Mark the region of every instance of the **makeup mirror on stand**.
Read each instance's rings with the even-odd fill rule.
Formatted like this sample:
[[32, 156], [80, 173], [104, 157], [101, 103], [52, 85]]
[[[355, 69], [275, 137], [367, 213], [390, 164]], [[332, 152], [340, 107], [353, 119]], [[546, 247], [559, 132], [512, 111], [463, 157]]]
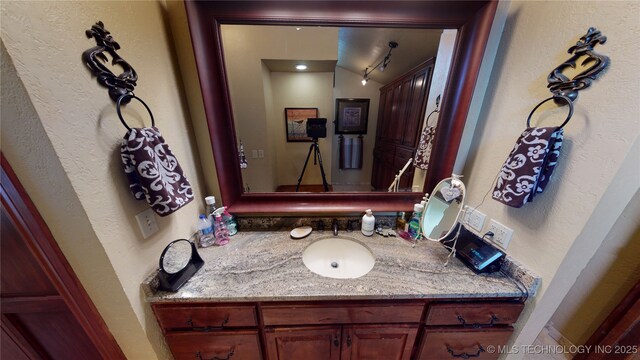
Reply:
[[426, 207], [423, 212], [421, 222], [421, 233], [427, 239], [433, 241], [439, 241], [447, 237], [453, 230], [459, 219], [463, 209], [466, 190], [464, 183], [460, 179], [461, 176], [452, 174], [452, 177], [446, 178], [438, 183], [428, 200]]
[[185, 239], [178, 239], [169, 243], [162, 253], [159, 260], [159, 271], [158, 275], [159, 281], [159, 290], [175, 292], [187, 282], [204, 264], [196, 249], [195, 244]]

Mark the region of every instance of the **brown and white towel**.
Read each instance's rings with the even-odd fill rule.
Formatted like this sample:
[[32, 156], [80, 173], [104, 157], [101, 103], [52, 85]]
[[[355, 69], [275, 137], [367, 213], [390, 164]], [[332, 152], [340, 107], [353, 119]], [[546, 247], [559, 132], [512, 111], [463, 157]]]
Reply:
[[552, 127], [532, 128], [525, 130], [520, 136], [511, 152], [502, 167], [493, 192], [493, 199], [513, 207], [520, 208], [526, 203], [532, 201], [534, 196], [538, 193], [542, 193], [549, 181], [551, 175], [557, 164], [563, 139], [563, 128]]
[[128, 131], [123, 140], [121, 147], [121, 158], [124, 170], [129, 180], [129, 187], [135, 198], [139, 200], [145, 199], [156, 213], [160, 216], [169, 215], [193, 200], [193, 191], [176, 158], [173, 154], [156, 127], [149, 128], [133, 128]]

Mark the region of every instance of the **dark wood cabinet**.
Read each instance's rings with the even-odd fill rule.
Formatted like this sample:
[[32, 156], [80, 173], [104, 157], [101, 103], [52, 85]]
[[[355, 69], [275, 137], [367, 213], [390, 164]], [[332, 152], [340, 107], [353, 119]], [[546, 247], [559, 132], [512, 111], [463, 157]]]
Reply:
[[498, 346], [505, 346], [513, 331], [512, 327], [503, 327], [495, 328], [490, 328], [468, 329], [462, 328], [455, 329], [447, 328], [432, 329], [426, 328], [422, 345], [420, 351], [419, 360], [429, 360], [455, 358], [487, 360], [499, 358]]
[[454, 301], [415, 299], [405, 300], [260, 302], [256, 303], [153, 303], [152, 307], [165, 336], [170, 349], [176, 359], [220, 359], [317, 360], [442, 359], [457, 355], [470, 357], [479, 352], [479, 359], [496, 359], [486, 350], [489, 345], [504, 347], [513, 330], [511, 326], [518, 318], [524, 306], [521, 299], [487, 301], [473, 300]]
[[173, 354], [175, 360], [209, 360], [213, 359], [254, 360], [262, 359], [258, 330], [234, 330], [232, 331], [206, 332], [171, 332], [166, 334], [166, 340]]
[[341, 360], [375, 360], [382, 359], [409, 360], [412, 352], [419, 326], [417, 325], [360, 325], [356, 326], [343, 326]]
[[[434, 64], [434, 59], [429, 59], [398, 79], [380, 89], [380, 96], [371, 184], [374, 190], [386, 190], [392, 182], [399, 171], [414, 154], [418, 144], [422, 124], [425, 116], [426, 106]], [[407, 191], [411, 190], [413, 175], [413, 168], [409, 167], [401, 179], [399, 189]]]
[[312, 360], [339, 360], [342, 340], [341, 330], [341, 326], [320, 326], [318, 327], [299, 327], [271, 328], [265, 330], [267, 354], [269, 360], [295, 360], [299, 359]]
[[483, 360], [498, 359], [500, 354], [499, 347], [504, 347], [513, 332], [512, 324], [516, 322], [524, 307], [522, 302], [440, 302], [429, 305], [425, 320], [424, 334], [418, 354], [417, 359], [422, 360], [452, 358], [475, 358]]

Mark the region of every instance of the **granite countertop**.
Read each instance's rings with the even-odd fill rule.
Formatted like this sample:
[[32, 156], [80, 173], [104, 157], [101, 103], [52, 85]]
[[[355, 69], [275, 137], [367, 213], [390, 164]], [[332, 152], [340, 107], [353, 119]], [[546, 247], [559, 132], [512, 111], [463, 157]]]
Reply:
[[540, 283], [539, 277], [509, 258], [504, 263], [502, 273], [476, 275], [455, 257], [451, 259], [447, 267], [443, 267], [449, 253], [440, 243], [423, 240], [414, 247], [408, 242], [399, 238], [379, 236], [365, 237], [359, 231], [349, 232], [341, 231], [338, 236], [355, 240], [363, 244], [372, 251], [376, 259], [375, 267], [367, 274], [357, 279], [336, 279], [319, 276], [307, 269], [302, 260], [302, 252], [312, 242], [332, 236], [330, 231], [314, 232], [306, 238], [298, 240], [291, 239], [287, 231], [255, 231], [237, 233], [226, 246], [197, 249], [206, 264], [176, 293], [157, 291], [157, 270], [149, 275], [141, 285], [148, 302], [211, 301], [252, 301], [392, 299], [439, 298], [516, 298], [534, 295]]

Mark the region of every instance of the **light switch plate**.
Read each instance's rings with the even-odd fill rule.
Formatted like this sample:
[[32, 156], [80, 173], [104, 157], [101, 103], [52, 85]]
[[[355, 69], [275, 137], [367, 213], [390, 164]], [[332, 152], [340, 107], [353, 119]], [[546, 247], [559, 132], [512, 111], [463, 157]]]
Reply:
[[136, 215], [136, 219], [137, 221], [143, 236], [145, 239], [159, 231], [159, 228], [156, 220], [154, 211], [150, 208]]
[[482, 231], [486, 217], [485, 214], [475, 209], [465, 205], [465, 212], [463, 222], [473, 229], [479, 232]]
[[264, 150], [260, 149], [258, 151], [258, 158], [264, 158]]

